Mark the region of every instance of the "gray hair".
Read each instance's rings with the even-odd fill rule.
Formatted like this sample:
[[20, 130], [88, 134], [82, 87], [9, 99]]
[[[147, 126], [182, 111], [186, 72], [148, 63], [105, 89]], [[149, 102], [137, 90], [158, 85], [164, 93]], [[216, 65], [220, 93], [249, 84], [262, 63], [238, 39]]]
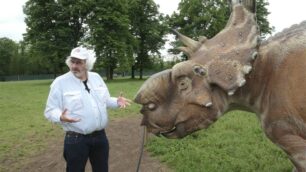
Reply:
[[[91, 71], [93, 68], [96, 61], [96, 58], [94, 57], [90, 57], [92, 58], [89, 58], [85, 60], [86, 66], [87, 71]], [[71, 65], [71, 56], [68, 56], [65, 61], [66, 64], [70, 69]]]

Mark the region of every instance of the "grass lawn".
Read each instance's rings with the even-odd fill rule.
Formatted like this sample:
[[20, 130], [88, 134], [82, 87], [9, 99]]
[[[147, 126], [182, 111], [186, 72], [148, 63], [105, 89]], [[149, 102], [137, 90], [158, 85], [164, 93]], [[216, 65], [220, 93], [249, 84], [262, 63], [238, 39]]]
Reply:
[[164, 138], [155, 137], [148, 142], [147, 148], [153, 155], [158, 157], [163, 162], [167, 164], [177, 172], [260, 172], [291, 172], [293, 168], [285, 153], [270, 141], [264, 134], [261, 128], [258, 120], [255, 114], [239, 111], [233, 111], [226, 114], [206, 130], [201, 130], [180, 140], [168, 140]]
[[[261, 130], [260, 125], [254, 114], [239, 111], [235, 111], [224, 116], [208, 129], [200, 131], [183, 139], [177, 140], [169, 140], [164, 138], [152, 137], [147, 144], [146, 148], [175, 171], [180, 172], [202, 172], [204, 171], [213, 172], [291, 172], [292, 166], [284, 153], [267, 139]], [[28, 158], [46, 149], [49, 141], [63, 133], [62, 129], [59, 126], [52, 124], [46, 120], [43, 114], [44, 109], [49, 90], [50, 80], [42, 80], [40, 81], [0, 82], [0, 171], [9, 171], [6, 169], [18, 169], [22, 162]], [[117, 79], [106, 83], [112, 95], [117, 97], [122, 91], [125, 97], [132, 99], [143, 82], [143, 80]], [[140, 105], [134, 104], [126, 109], [119, 109], [109, 110], [110, 118], [117, 118], [130, 115], [139, 115]]]
[[[43, 80], [39, 81], [30, 81], [8, 82], [0, 82], [0, 160], [0, 171], [7, 171], [7, 168], [17, 168], [25, 159], [38, 153], [45, 149], [49, 141], [60, 136], [63, 132], [62, 128], [47, 121], [43, 114], [51, 82], [51, 80]], [[143, 82], [143, 80], [118, 79], [118, 80], [107, 82], [111, 95], [116, 97], [119, 96], [121, 91], [122, 91], [125, 97], [132, 99], [138, 89]], [[110, 118], [122, 117], [128, 115], [139, 115], [139, 105], [134, 104], [126, 109], [113, 109], [109, 110]]]

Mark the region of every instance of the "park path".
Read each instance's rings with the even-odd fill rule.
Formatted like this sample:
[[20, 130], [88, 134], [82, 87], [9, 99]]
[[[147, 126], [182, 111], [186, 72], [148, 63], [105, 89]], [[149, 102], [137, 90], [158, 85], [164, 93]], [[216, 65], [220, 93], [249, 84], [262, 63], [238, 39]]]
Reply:
[[[109, 172], [135, 172], [140, 152], [140, 147], [142, 140], [143, 129], [140, 125], [140, 117], [131, 117], [127, 118], [114, 119], [110, 121], [109, 125], [106, 130], [107, 135], [109, 139], [110, 147], [109, 168]], [[63, 144], [63, 135], [57, 139], [51, 142], [49, 148], [44, 152], [29, 159], [25, 166], [17, 171], [24, 172], [65, 172], [65, 161], [62, 156]], [[164, 165], [159, 162], [156, 158], [151, 157], [147, 151], [144, 151], [140, 167], [140, 172], [170, 172], [171, 170]], [[86, 172], [90, 172], [91, 171], [89, 163], [88, 165], [87, 163]]]

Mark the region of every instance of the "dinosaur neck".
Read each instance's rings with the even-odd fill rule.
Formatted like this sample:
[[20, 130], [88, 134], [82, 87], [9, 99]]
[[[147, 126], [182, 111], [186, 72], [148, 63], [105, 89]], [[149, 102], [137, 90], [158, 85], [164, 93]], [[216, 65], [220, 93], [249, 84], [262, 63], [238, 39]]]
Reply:
[[231, 108], [245, 110], [257, 113], [258, 114], [262, 113], [265, 109], [266, 104], [265, 101], [266, 98], [269, 93], [268, 87], [271, 76], [274, 74], [274, 70], [273, 65], [271, 59], [266, 58], [261, 54], [259, 54], [259, 55], [252, 65], [253, 69], [251, 73], [246, 76], [246, 85], [236, 91], [235, 95], [229, 97], [229, 103], [233, 106], [230, 106]]

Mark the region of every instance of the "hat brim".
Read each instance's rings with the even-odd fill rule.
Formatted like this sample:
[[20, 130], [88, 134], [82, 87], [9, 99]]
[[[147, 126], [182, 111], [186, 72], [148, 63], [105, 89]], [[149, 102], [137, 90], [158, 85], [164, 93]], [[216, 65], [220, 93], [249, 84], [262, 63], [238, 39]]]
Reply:
[[70, 58], [76, 58], [77, 59], [86, 60], [86, 58], [79, 56], [67, 56]]

